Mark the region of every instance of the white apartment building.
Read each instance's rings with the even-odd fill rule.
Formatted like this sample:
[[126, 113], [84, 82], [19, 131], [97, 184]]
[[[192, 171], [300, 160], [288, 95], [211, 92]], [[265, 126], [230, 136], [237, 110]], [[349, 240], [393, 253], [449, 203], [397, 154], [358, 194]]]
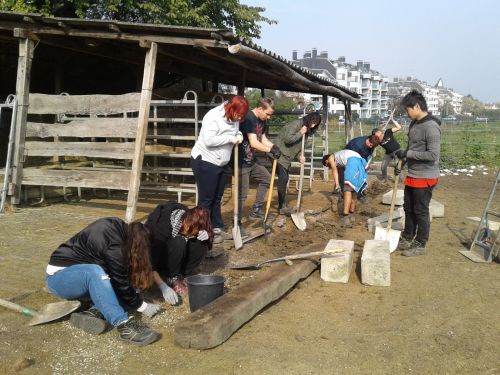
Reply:
[[440, 107], [439, 97], [439, 89], [413, 77], [409, 77], [405, 78], [394, 78], [393, 82], [389, 82], [388, 85], [391, 88], [390, 93], [391, 98], [396, 99], [400, 98], [413, 89], [415, 89], [422, 93], [426, 100], [429, 112], [436, 116], [440, 116], [439, 105]]
[[[293, 51], [292, 56], [293, 62], [312, 71], [317, 74], [334, 80], [339, 84], [361, 95], [364, 102], [363, 106], [357, 103], [352, 103], [351, 109], [353, 114], [357, 113], [360, 118], [381, 117], [387, 116], [388, 88], [388, 79], [377, 72], [370, 69], [370, 65], [368, 62], [358, 61], [356, 65], [346, 63], [345, 57], [340, 57], [336, 60], [329, 60], [327, 51], [323, 51], [318, 55], [316, 48], [311, 51], [306, 51], [301, 59], [298, 60], [297, 51]], [[344, 103], [336, 98], [330, 98], [329, 107], [329, 112], [343, 117], [345, 113]], [[321, 97], [306, 94], [306, 99], [321, 102]]]
[[462, 112], [462, 103], [463, 95], [459, 94], [455, 92], [450, 88], [445, 88], [444, 85], [443, 80], [440, 78], [435, 86], [439, 91], [439, 106], [442, 107], [447, 103], [450, 104], [453, 109], [453, 113], [442, 113], [443, 116], [459, 114], [463, 113]]

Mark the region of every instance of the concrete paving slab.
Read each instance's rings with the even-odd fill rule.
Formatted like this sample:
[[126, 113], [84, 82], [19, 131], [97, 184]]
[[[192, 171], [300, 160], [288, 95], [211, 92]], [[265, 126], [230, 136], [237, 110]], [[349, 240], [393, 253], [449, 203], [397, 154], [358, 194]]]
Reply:
[[363, 284], [377, 286], [390, 286], [391, 282], [390, 263], [390, 256], [389, 241], [373, 240], [366, 240], [365, 242], [361, 259], [361, 278]]
[[344, 249], [344, 253], [337, 253], [334, 257], [328, 256], [323, 256], [321, 259], [321, 270], [320, 275], [322, 280], [332, 282], [347, 283], [352, 269], [354, 254], [354, 241], [346, 240], [337, 240], [331, 239], [325, 248], [325, 250], [331, 250], [340, 248]]
[[[404, 190], [400, 189], [398, 189], [396, 196], [396, 200], [395, 205], [398, 206], [402, 206], [404, 202]], [[383, 195], [382, 199], [382, 203], [385, 204], [390, 205], [391, 203], [392, 195], [393, 191], [391, 188], [391, 190]]]

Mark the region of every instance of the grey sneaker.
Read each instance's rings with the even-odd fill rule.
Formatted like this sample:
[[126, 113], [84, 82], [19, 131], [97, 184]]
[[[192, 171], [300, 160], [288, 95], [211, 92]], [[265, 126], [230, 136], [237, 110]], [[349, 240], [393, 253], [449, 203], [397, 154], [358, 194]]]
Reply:
[[425, 255], [426, 253], [425, 245], [423, 245], [417, 241], [413, 241], [413, 244], [411, 248], [402, 252], [402, 255], [408, 257], [418, 256], [421, 255]]
[[95, 335], [103, 333], [108, 327], [107, 323], [104, 317], [100, 311], [93, 305], [91, 308], [85, 311], [71, 314], [70, 320], [70, 324], [75, 327], [81, 329], [86, 332]]
[[401, 237], [398, 244], [398, 249], [401, 250], [408, 250], [412, 248], [413, 242], [412, 240], [408, 240], [402, 237]]
[[283, 206], [283, 207], [279, 209], [279, 213], [280, 215], [291, 216], [294, 212], [295, 214], [295, 208], [292, 208], [287, 206]]
[[341, 219], [341, 224], [343, 228], [352, 228], [353, 225], [349, 215], [345, 216], [344, 215]]
[[249, 218], [253, 220], [263, 220], [265, 214], [261, 207], [253, 207], [249, 215]]
[[[232, 240], [232, 234], [225, 231], [220, 228], [214, 228], [214, 233], [215, 237], [220, 236], [218, 237], [222, 238], [222, 241], [227, 240]], [[215, 239], [214, 242], [215, 244]]]
[[139, 320], [135, 319], [132, 315], [127, 321], [117, 326], [118, 336], [119, 339], [130, 343], [135, 345], [142, 346], [148, 345], [160, 339], [161, 335], [157, 332], [151, 329]]

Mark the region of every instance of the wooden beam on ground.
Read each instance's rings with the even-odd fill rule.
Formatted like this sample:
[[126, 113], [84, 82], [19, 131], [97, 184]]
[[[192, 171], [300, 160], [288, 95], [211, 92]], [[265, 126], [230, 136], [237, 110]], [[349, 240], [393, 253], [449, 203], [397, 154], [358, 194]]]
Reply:
[[[219, 298], [210, 304], [194, 312], [186, 319], [175, 326], [174, 337], [175, 344], [184, 348], [207, 349], [215, 347], [223, 343], [236, 331], [267, 305], [281, 297], [299, 281], [309, 276], [318, 266], [316, 262], [309, 260], [295, 261], [293, 267], [283, 264], [271, 266], [268, 270], [263, 270], [251, 281]], [[318, 250], [322, 250], [320, 245]]]
[[31, 71], [34, 49], [34, 41], [28, 38], [19, 39], [19, 47], [18, 64], [16, 84], [17, 108], [15, 136], [15, 142], [13, 155], [12, 172], [12, 193], [11, 202], [13, 206], [19, 204], [21, 195], [21, 187], [24, 159], [24, 150], [26, 126], [29, 102], [29, 92]]
[[146, 53], [140, 104], [139, 108], [138, 123], [134, 156], [132, 162], [132, 166], [125, 219], [128, 222], [133, 221], [135, 215], [140, 185], [141, 172], [144, 156], [144, 150], [146, 139], [149, 117], [151, 99], [154, 82], [156, 62], [157, 52], [158, 46], [156, 42], [152, 42], [150, 48]]

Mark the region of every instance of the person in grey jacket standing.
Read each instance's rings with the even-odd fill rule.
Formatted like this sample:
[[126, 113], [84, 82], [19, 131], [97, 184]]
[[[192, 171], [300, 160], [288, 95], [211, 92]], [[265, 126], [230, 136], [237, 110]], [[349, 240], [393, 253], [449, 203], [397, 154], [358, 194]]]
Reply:
[[412, 121], [409, 128], [408, 137], [408, 148], [396, 151], [396, 156], [406, 162], [408, 167], [408, 174], [405, 180], [404, 200], [405, 222], [405, 227], [399, 243], [399, 248], [403, 251], [402, 255], [407, 256], [425, 255], [426, 251], [426, 245], [429, 237], [430, 229], [429, 207], [433, 190], [438, 181], [439, 175], [440, 141], [441, 132], [440, 121], [427, 112], [427, 104], [423, 95], [414, 89], [404, 97], [401, 104]]
[[234, 145], [243, 142], [243, 136], [239, 129], [239, 122], [245, 118], [249, 108], [247, 100], [241, 96], [235, 96], [231, 99], [212, 109], [204, 116], [200, 133], [191, 153], [191, 164], [198, 191], [198, 200], [197, 205], [209, 209], [213, 228], [216, 237], [213, 242], [217, 243], [225, 239], [229, 239], [230, 235], [225, 231], [221, 213], [221, 202], [228, 173], [225, 168], [230, 160]]
[[[306, 139], [314, 134], [321, 122], [321, 115], [317, 112], [313, 112], [299, 119], [285, 125], [281, 130], [274, 144], [278, 147], [281, 153], [277, 163], [278, 185], [278, 194], [279, 214], [290, 216], [293, 212], [293, 209], [286, 206], [286, 193], [289, 176], [289, 171], [291, 164], [301, 152], [302, 136], [305, 135]], [[301, 164], [305, 164], [305, 159], [301, 154], [299, 160]]]

